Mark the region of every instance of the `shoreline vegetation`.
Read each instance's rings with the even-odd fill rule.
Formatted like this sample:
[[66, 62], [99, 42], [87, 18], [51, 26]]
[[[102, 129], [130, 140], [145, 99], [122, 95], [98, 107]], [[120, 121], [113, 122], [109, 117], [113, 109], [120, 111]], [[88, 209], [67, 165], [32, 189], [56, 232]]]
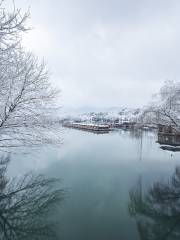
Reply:
[[133, 130], [144, 130], [149, 131], [156, 130], [157, 136], [157, 142], [162, 145], [165, 145], [161, 148], [169, 150], [171, 145], [174, 151], [179, 150], [178, 146], [180, 146], [180, 83], [172, 81], [166, 81], [158, 93], [154, 97], [151, 103], [147, 106], [142, 108], [134, 109], [123, 108], [114, 114], [114, 113], [101, 112], [97, 113], [92, 112], [86, 114], [82, 114], [78, 116], [65, 117], [60, 120], [60, 123], [65, 127], [102, 133], [104, 129], [108, 132], [115, 129]]

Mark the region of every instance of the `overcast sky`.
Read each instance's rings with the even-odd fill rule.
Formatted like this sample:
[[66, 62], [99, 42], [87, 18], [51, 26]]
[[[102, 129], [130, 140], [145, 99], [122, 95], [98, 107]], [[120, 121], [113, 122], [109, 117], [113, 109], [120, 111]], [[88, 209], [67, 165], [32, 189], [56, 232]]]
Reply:
[[83, 0], [16, 0], [16, 6], [24, 10], [30, 7], [33, 30], [27, 34], [24, 39], [24, 44], [26, 48], [30, 49], [41, 58], [43, 57], [47, 63], [51, 73], [51, 81], [62, 89], [61, 100], [61, 105], [73, 107], [90, 106], [96, 107], [125, 106], [134, 107], [144, 105], [150, 100], [152, 94], [157, 91], [162, 84], [164, 80], [180, 80], [180, 72], [179, 62], [180, 54], [180, 0], [174, 0]]

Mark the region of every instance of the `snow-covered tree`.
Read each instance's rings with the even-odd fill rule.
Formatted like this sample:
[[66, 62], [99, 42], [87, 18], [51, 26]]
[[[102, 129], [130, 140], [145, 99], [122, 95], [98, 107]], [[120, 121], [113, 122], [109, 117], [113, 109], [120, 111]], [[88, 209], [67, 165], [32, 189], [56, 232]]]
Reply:
[[19, 9], [14, 9], [10, 14], [6, 9], [4, 1], [0, 2], [0, 147], [17, 147], [27, 145], [38, 145], [42, 143], [52, 143], [55, 139], [58, 141], [52, 131], [52, 114], [50, 110], [57, 95], [58, 91], [52, 88], [49, 79], [48, 73], [44, 63], [39, 63], [38, 59], [32, 53], [28, 53], [21, 47], [21, 34], [29, 29], [26, 26], [26, 20], [29, 16], [29, 12], [22, 15]]
[[153, 100], [149, 106], [144, 110], [143, 117], [144, 121], [154, 123], [156, 124], [171, 125], [176, 129], [179, 130], [180, 126], [180, 82], [170, 81], [166, 81], [160, 90], [158, 94], [155, 95]]

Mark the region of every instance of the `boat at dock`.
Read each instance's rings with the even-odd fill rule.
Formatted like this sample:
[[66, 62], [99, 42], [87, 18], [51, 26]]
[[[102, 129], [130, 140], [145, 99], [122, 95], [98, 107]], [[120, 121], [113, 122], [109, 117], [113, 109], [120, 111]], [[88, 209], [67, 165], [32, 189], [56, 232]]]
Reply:
[[121, 123], [117, 123], [113, 124], [113, 127], [119, 129], [117, 128], [122, 129], [133, 129], [134, 128], [136, 123], [132, 122], [123, 122]]
[[175, 152], [180, 152], [180, 147], [176, 146], [164, 145], [159, 147], [163, 150]]
[[90, 131], [98, 133], [108, 133], [110, 131], [110, 127], [109, 125], [88, 123], [66, 123], [62, 125], [65, 127], [72, 128], [81, 130]]

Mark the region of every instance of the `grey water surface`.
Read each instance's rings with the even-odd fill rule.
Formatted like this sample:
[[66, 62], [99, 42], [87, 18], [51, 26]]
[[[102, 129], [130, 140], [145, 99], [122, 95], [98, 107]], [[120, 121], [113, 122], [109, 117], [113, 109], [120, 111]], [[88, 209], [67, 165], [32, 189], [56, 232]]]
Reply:
[[[156, 134], [151, 132], [132, 132], [119, 130], [111, 132], [107, 134], [97, 134], [71, 129], [64, 129], [62, 132], [63, 143], [61, 147], [45, 148], [38, 150], [33, 150], [30, 154], [26, 155], [20, 153], [13, 156], [7, 173], [11, 176], [20, 175], [30, 170], [44, 174], [50, 177], [57, 177], [62, 179], [62, 185], [66, 190], [67, 196], [62, 204], [61, 209], [57, 211], [55, 217], [58, 223], [57, 232], [59, 239], [66, 240], [114, 240], [159, 239], [179, 239], [174, 237], [178, 234], [179, 225], [177, 223], [175, 229], [166, 221], [164, 211], [160, 219], [159, 216], [165, 207], [164, 202], [158, 207], [160, 214], [156, 216], [152, 209], [154, 209], [154, 201], [160, 202], [155, 194], [156, 199], [151, 201], [146, 208], [150, 211], [144, 211], [142, 198], [149, 192], [154, 183], [167, 183], [171, 178], [180, 164], [180, 153], [174, 153], [162, 150], [156, 140]], [[170, 229], [166, 238], [162, 238], [161, 231], [163, 227]], [[147, 228], [149, 222], [159, 222], [155, 225], [160, 227], [154, 230], [154, 225]], [[140, 197], [133, 197], [132, 192], [136, 193], [140, 191]]]

